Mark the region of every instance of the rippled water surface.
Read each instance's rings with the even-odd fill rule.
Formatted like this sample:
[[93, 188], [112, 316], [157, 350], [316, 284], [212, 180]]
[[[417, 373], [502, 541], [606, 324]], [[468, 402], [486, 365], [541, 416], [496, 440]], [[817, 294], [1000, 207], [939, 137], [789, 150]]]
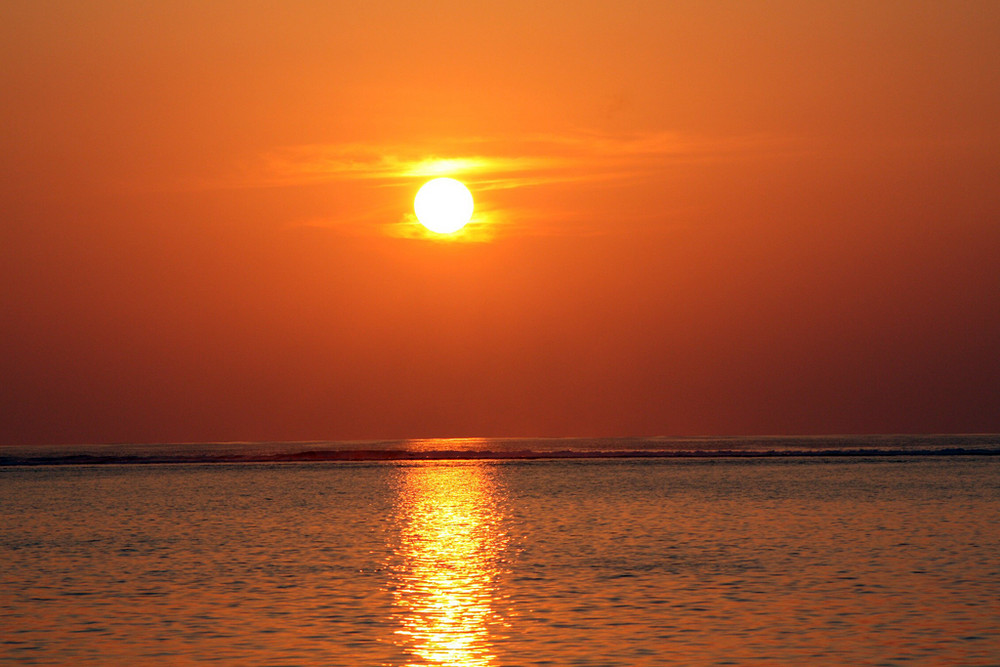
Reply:
[[21, 664], [180, 664], [204, 661], [243, 665], [525, 665], [804, 664], [1000, 664], [1000, 460], [996, 457], [658, 460], [570, 460], [174, 465], [47, 466], [0, 469], [0, 660]]

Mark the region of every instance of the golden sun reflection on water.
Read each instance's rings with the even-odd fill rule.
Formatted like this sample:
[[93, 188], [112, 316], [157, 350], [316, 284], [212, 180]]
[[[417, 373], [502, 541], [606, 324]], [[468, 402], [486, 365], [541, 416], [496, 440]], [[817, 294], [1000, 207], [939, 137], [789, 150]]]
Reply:
[[480, 667], [496, 664], [492, 646], [504, 624], [496, 609], [496, 579], [502, 569], [502, 554], [507, 545], [498, 504], [498, 491], [489, 464], [453, 465], [423, 464], [402, 467], [397, 503], [398, 538], [391, 567], [398, 642], [413, 658], [409, 665], [446, 665], [466, 667]]

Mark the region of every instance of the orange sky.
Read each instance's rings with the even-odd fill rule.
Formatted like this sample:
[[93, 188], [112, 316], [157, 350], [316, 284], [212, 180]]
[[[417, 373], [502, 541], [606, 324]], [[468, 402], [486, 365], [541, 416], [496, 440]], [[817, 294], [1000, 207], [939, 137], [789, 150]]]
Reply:
[[[999, 431], [1000, 403], [1000, 2], [401, 2], [57, 2], [9, 0], [0, 5], [0, 313], [0, 443], [61, 442], [352, 439], [409, 437]], [[432, 174], [460, 177], [476, 197], [477, 213], [465, 234], [449, 242], [426, 238], [412, 220], [412, 197]]]

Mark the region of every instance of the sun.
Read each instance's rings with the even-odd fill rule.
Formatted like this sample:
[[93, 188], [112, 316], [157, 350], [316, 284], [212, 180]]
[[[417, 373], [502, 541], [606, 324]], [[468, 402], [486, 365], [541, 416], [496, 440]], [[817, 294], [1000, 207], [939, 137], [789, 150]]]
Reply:
[[474, 207], [473, 197], [465, 185], [452, 178], [443, 177], [433, 179], [422, 186], [415, 197], [414, 210], [417, 218], [422, 225], [431, 231], [440, 234], [450, 234], [459, 230], [467, 224], [471, 218]]

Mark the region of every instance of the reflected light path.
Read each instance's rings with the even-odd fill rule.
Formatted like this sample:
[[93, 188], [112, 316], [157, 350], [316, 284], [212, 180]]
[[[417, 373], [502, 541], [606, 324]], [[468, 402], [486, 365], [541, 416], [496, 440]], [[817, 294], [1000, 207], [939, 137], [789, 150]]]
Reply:
[[401, 467], [396, 512], [397, 539], [390, 568], [396, 620], [401, 629], [396, 631], [397, 643], [412, 656], [410, 665], [486, 666], [496, 664], [493, 646], [504, 626], [503, 618], [497, 613], [496, 579], [502, 571], [506, 537], [502, 525], [494, 466], [486, 464], [457, 465], [453, 464], [420, 464]]

